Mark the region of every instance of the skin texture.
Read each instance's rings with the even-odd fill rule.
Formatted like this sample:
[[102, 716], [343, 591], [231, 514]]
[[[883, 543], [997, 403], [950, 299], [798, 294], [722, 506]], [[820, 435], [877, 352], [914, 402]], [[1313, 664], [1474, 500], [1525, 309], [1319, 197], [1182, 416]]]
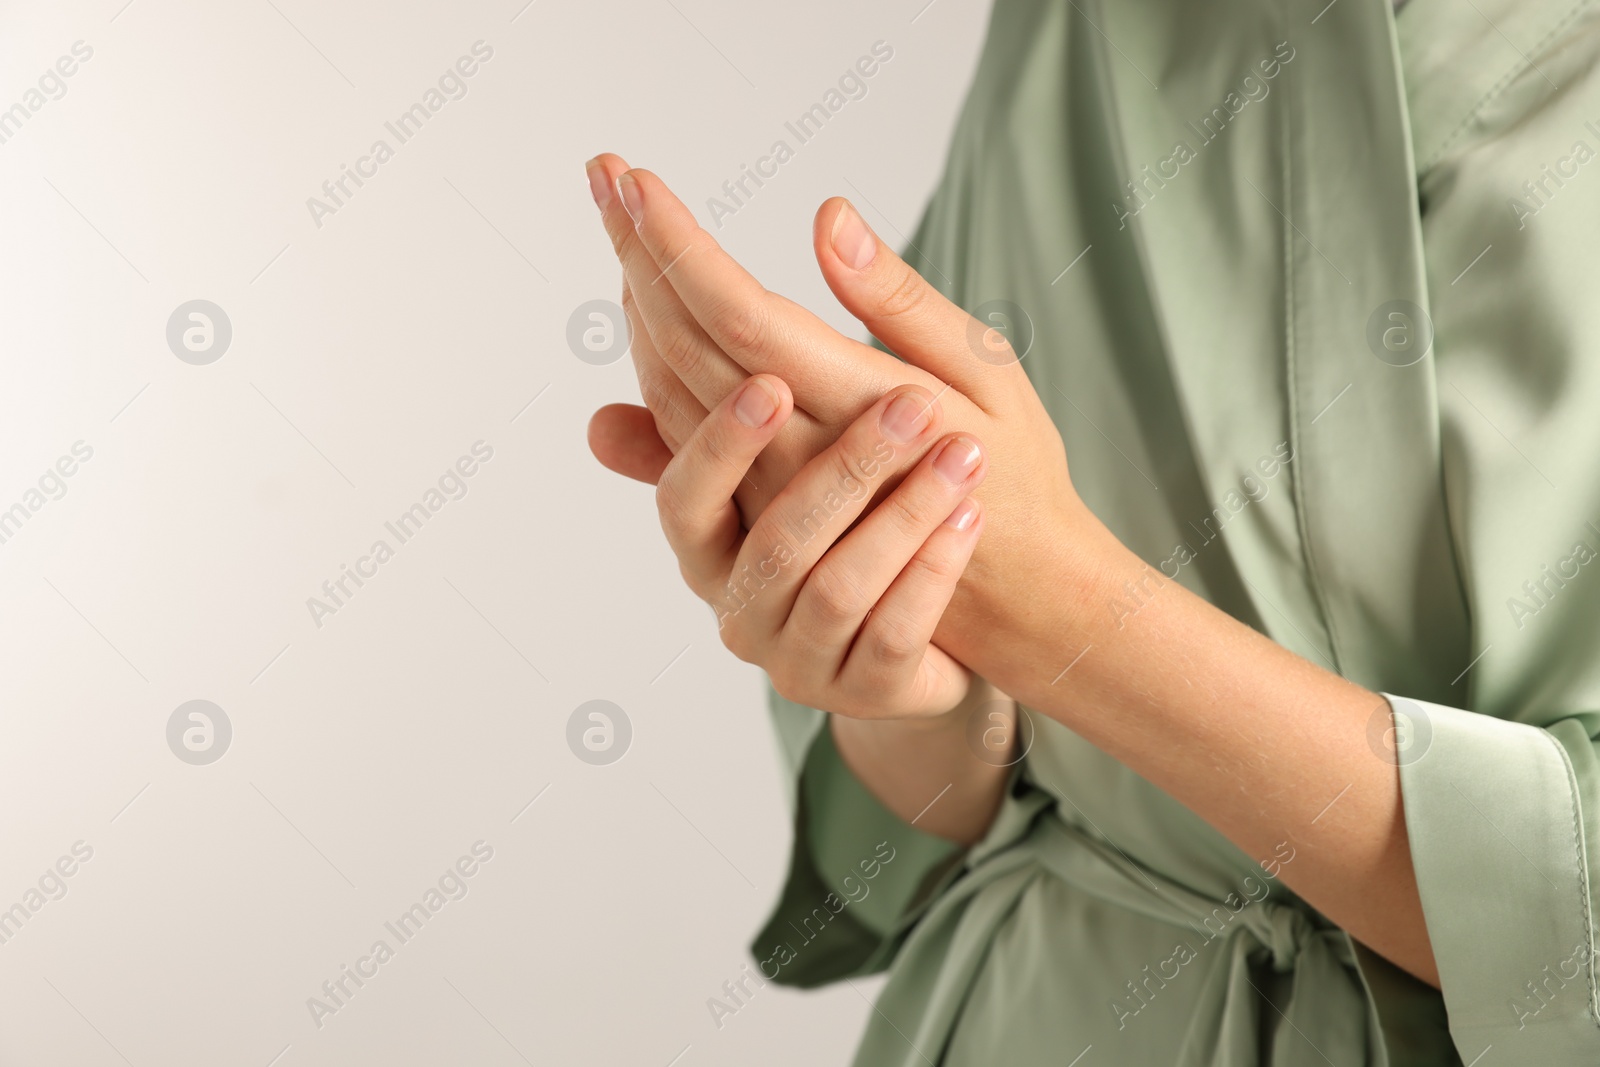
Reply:
[[[937, 398], [943, 428], [982, 443], [988, 470], [980, 491], [985, 530], [934, 627], [921, 617], [916, 632], [929, 634], [921, 662], [954, 663], [1074, 731], [1188, 806], [1251, 856], [1263, 858], [1288, 837], [1298, 852], [1283, 881], [1358, 940], [1428, 983], [1439, 984], [1406, 837], [1397, 767], [1372, 758], [1365, 727], [1383, 698], [1295, 655], [1174, 583], [1163, 584], [1090, 513], [1072, 488], [1061, 438], [1002, 339], [931, 288], [872, 233], [845, 200], [831, 199], [819, 209], [813, 238], [818, 264], [839, 302], [905, 362], [844, 337], [793, 303], [768, 292], [723, 251], [657, 177], [605, 154], [589, 164], [591, 184], [623, 269], [641, 388], [657, 438], [639, 410], [617, 405], [596, 413], [590, 440], [601, 463], [631, 477], [657, 481], [704, 420], [750, 375], [772, 375], [791, 389], [795, 413], [754, 460], [749, 477], [706, 507], [728, 504], [748, 530], [816, 457], [836, 448], [858, 418], [892, 390], [916, 387]], [[953, 724], [970, 704], [971, 681], [944, 707], [926, 690], [899, 691], [869, 707], [813, 691], [781, 642], [744, 646], [785, 697], [834, 713], [835, 735], [847, 765], [898, 814], [915, 813], [947, 781], [960, 781], [959, 802], [992, 815], [1000, 780], [979, 760], [963, 775], [956, 730], [928, 726], [871, 732], [854, 725], [902, 714]], [[1138, 612], [1115, 623], [1093, 605], [1158, 586]], [[831, 590], [854, 589], [834, 607], [870, 605], [866, 577], [843, 578], [843, 565], [824, 584]], [[897, 744], [938, 773], [908, 781], [891, 756]], [[970, 840], [979, 819], [969, 814], [949, 837]], [[891, 477], [874, 489], [875, 508], [886, 505]]]

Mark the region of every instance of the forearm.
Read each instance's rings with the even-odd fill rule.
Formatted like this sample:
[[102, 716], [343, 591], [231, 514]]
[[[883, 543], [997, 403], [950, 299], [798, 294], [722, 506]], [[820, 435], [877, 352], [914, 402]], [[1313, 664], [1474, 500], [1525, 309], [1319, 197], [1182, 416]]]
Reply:
[[[828, 718], [833, 741], [844, 764], [884, 806], [905, 821], [927, 832], [967, 846], [981, 839], [999, 810], [1015, 744], [1015, 703], [981, 679], [976, 679], [966, 700], [956, 710], [934, 718], [872, 720], [833, 715]], [[1006, 715], [1004, 723], [994, 723], [981, 759], [971, 747], [969, 725], [972, 715]]]
[[[1078, 592], [1020, 618], [1022, 631], [982, 626], [984, 646], [968, 659], [1023, 702], [1070, 728], [1191, 808], [1251, 856], [1265, 859], [1286, 839], [1296, 848], [1296, 861], [1283, 868], [1283, 881], [1363, 943], [1432, 985], [1438, 982], [1411, 861], [1397, 767], [1374, 751], [1367, 734], [1373, 714], [1388, 715], [1384, 698], [1290, 652], [1149, 568], [1113, 541], [1092, 553], [1093, 567], [1078, 567], [1070, 557], [1056, 560], [1052, 585]], [[1126, 582], [1143, 583], [1142, 605], [1137, 612], [1113, 613], [1109, 605], [1127, 599]]]

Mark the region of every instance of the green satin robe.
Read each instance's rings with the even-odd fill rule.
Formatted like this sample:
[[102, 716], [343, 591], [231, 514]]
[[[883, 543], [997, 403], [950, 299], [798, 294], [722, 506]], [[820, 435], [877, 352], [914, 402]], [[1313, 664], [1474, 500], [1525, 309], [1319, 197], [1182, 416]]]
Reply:
[[[1594, 955], [1600, 790], [1600, 277], [1600, 23], [1589, 0], [1409, 0], [1396, 15], [1385, 0], [1231, 3], [1166, 0], [999, 0], [941, 182], [907, 255], [922, 274], [969, 310], [1000, 314], [1065, 439], [1075, 483], [1088, 505], [1151, 566], [1307, 658], [1386, 695], [1370, 726], [1375, 760], [1394, 730], [1411, 850], [1443, 993], [1424, 986], [1353, 942], [1274, 877], [1316, 831], [1288, 828], [1276, 857], [1248, 857], [1166, 794], [1043, 715], [987, 839], [964, 852], [891, 816], [838, 761], [818, 712], [773, 699], [778, 732], [795, 782], [796, 837], [789, 883], [752, 949], [768, 979], [804, 987], [889, 969], [856, 1061], [860, 1065], [1354, 1065], [1600, 1063]], [[1318, 707], [1284, 707], [1284, 731]]]

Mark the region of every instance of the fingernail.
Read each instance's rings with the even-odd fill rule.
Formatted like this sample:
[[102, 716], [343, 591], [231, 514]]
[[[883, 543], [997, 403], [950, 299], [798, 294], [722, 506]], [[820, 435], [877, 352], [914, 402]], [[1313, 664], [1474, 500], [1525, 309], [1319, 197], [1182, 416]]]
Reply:
[[837, 257], [857, 271], [863, 269], [872, 262], [876, 251], [876, 239], [859, 214], [847, 200], [840, 210], [836, 218], [831, 237], [832, 244]]
[[776, 412], [778, 407], [778, 398], [770, 386], [760, 379], [755, 379], [745, 385], [734, 405], [734, 411], [739, 420], [749, 428], [758, 428], [766, 424]]
[[637, 181], [631, 174], [626, 172], [617, 178], [617, 187], [625, 209], [632, 220], [636, 228], [641, 224], [643, 212], [642, 193]]
[[954, 510], [944, 522], [958, 530], [965, 530], [971, 527], [978, 515], [979, 509], [975, 501], [969, 497], [958, 504]]
[[602, 211], [608, 206], [611, 200], [611, 193], [609, 185], [606, 181], [604, 168], [598, 162], [598, 156], [584, 164], [592, 196], [598, 208]]
[[894, 442], [904, 444], [913, 441], [928, 425], [931, 404], [924, 404], [919, 397], [911, 394], [902, 394], [888, 405], [881, 416], [880, 426], [887, 437]]
[[977, 467], [981, 458], [981, 450], [973, 439], [962, 436], [948, 442], [935, 458], [933, 464], [936, 471], [951, 484], [958, 484], [969, 476]]

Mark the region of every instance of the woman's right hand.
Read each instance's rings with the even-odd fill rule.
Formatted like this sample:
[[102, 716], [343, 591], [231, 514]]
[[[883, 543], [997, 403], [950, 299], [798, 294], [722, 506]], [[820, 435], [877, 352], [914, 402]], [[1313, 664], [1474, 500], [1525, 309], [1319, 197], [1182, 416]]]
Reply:
[[[780, 695], [798, 703], [858, 719], [938, 716], [962, 706], [975, 684], [969, 670], [932, 643], [932, 637], [984, 526], [980, 506], [970, 495], [986, 474], [985, 452], [970, 434], [939, 435], [940, 407], [932, 394], [918, 386], [899, 386], [883, 396], [779, 490], [745, 533], [734, 497], [754, 461], [793, 414], [794, 398], [782, 379], [764, 373], [750, 378], [717, 404], [660, 471], [656, 495], [661, 524], [690, 588], [715, 608], [723, 643], [740, 658], [764, 668]], [[603, 408], [592, 425], [591, 446], [603, 463], [616, 469], [632, 466], [611, 453], [621, 440], [604, 432]], [[898, 480], [899, 484], [874, 507], [875, 493]]]

